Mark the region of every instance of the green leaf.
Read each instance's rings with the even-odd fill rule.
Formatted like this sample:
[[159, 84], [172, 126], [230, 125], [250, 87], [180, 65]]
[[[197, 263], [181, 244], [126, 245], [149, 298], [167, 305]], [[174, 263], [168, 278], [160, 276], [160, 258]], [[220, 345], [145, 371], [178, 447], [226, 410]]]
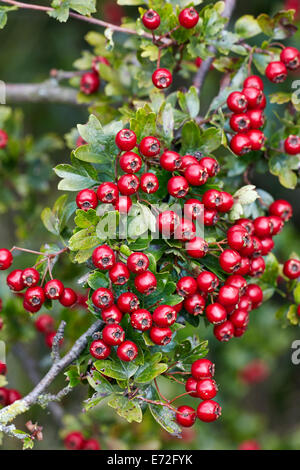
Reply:
[[261, 33], [261, 29], [258, 22], [253, 16], [254, 15], [244, 15], [237, 20], [235, 24], [235, 32], [239, 35], [244, 38], [249, 38], [257, 35]]
[[182, 129], [182, 135], [181, 139], [182, 145], [181, 151], [183, 154], [192, 153], [199, 150], [199, 148], [201, 140], [201, 135], [199, 126], [193, 121], [187, 121], [189, 122], [185, 123]]
[[175, 413], [168, 408], [164, 406], [160, 406], [152, 404], [149, 404], [149, 408], [151, 413], [153, 417], [160, 425], [164, 429], [173, 436], [180, 437], [181, 433], [181, 429], [179, 425], [175, 421]]
[[177, 92], [178, 101], [180, 108], [186, 113], [193, 119], [197, 117], [199, 113], [200, 109], [200, 102], [196, 88], [193, 85], [189, 90], [188, 92], [184, 93], [180, 91]]
[[97, 216], [96, 211], [92, 209], [87, 210], [89, 211], [79, 210], [76, 211], [76, 215], [74, 219], [75, 224], [80, 228], [87, 228], [91, 226], [92, 225], [96, 226], [99, 220], [99, 216]]
[[68, 377], [69, 381], [69, 385], [72, 387], [74, 387], [80, 384], [81, 383], [81, 379], [80, 375], [76, 366], [71, 366], [65, 374]]
[[293, 292], [294, 298], [296, 304], [300, 305], [300, 283], [298, 283]]
[[212, 152], [221, 146], [222, 142], [222, 131], [223, 130], [212, 127], [202, 132], [199, 143], [199, 150], [206, 154]]
[[150, 382], [167, 370], [168, 366], [166, 365], [168, 364], [160, 363], [162, 357], [162, 353], [158, 352], [151, 356], [145, 357], [145, 361], [144, 365], [140, 366], [136, 373], [134, 377], [135, 382], [140, 383], [145, 383]]
[[287, 318], [292, 325], [298, 325], [299, 323], [299, 317], [297, 313], [297, 306], [293, 304], [293, 305], [290, 306], [287, 313]]
[[89, 286], [94, 290], [95, 290], [101, 287], [108, 288], [109, 286], [109, 281], [107, 277], [104, 273], [97, 271], [93, 271], [95, 272], [91, 273], [87, 281]]
[[97, 370], [107, 376], [119, 380], [127, 380], [134, 375], [138, 368], [138, 365], [135, 364], [134, 361], [124, 364], [126, 363], [120, 361], [118, 362], [111, 360], [99, 360], [94, 363]]
[[155, 135], [156, 127], [156, 115], [147, 103], [143, 108], [137, 110], [135, 118], [130, 119], [130, 128], [134, 131], [137, 136], [138, 141], [142, 140], [143, 137], [151, 135]]
[[99, 239], [96, 235], [96, 232], [94, 226], [93, 228], [89, 228], [83, 229], [77, 232], [70, 238], [69, 243], [69, 247], [71, 251], [83, 250], [87, 250], [94, 247], [94, 246], [99, 245]]
[[63, 180], [58, 183], [58, 189], [62, 190], [71, 191], [79, 191], [83, 189], [91, 187], [97, 184], [99, 184], [96, 170], [92, 167], [89, 163], [79, 162], [72, 159], [73, 165], [65, 164], [60, 164], [54, 168], [55, 173]]
[[96, 0], [53, 0], [51, 5], [54, 9], [54, 11], [47, 12], [50, 16], [57, 19], [61, 22], [67, 21], [69, 14], [69, 10], [70, 8], [83, 15], [90, 15], [96, 12]]
[[137, 399], [129, 400], [127, 397], [114, 394], [110, 400], [108, 401], [108, 405], [115, 409], [118, 415], [125, 419], [130, 423], [132, 422], [136, 422], [140, 423], [142, 420], [142, 411]]

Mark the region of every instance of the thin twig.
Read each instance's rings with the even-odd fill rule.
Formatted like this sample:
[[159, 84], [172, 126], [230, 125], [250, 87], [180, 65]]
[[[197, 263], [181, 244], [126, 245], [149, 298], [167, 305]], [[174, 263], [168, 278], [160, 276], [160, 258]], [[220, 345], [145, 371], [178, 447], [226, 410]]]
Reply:
[[59, 326], [55, 336], [53, 339], [52, 348], [52, 352], [53, 362], [55, 363], [59, 361], [60, 359], [60, 351], [59, 353], [60, 344], [64, 337], [64, 331], [66, 326], [66, 322], [64, 321], [62, 321]]

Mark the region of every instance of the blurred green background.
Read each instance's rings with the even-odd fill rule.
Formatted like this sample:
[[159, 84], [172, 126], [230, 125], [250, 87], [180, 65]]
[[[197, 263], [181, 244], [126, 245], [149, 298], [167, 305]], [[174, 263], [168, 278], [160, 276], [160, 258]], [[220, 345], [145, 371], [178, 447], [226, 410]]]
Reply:
[[[214, 424], [197, 423], [191, 430], [184, 431], [183, 440], [172, 438], [160, 430], [150, 415], [146, 415], [142, 424], [127, 424], [105, 405], [88, 414], [80, 415], [82, 401], [86, 395], [86, 389], [81, 387], [63, 401], [63, 426], [74, 428], [81, 426], [88, 436], [96, 436], [104, 449], [236, 449], [243, 441], [255, 439], [262, 449], [300, 449], [300, 414], [299, 405], [300, 367], [291, 363], [292, 342], [300, 337], [298, 328], [283, 328], [274, 316], [282, 301], [279, 296], [253, 313], [247, 334], [243, 338], [221, 345], [213, 338], [211, 329], [202, 328], [199, 333], [201, 337], [209, 339], [210, 357], [216, 364], [216, 380], [220, 385], [219, 400], [223, 408], [223, 417]], [[1, 72], [0, 79], [8, 83], [28, 83], [42, 81], [49, 77], [49, 72], [52, 68], [70, 70], [74, 61], [87, 46], [84, 40], [85, 34], [92, 29], [89, 25], [72, 19], [66, 24], [60, 24], [44, 14], [21, 11], [10, 14], [8, 24], [0, 33], [1, 42], [0, 55]], [[84, 107], [52, 104], [21, 104], [16, 107], [23, 109], [24, 117], [24, 133], [33, 135], [36, 139], [48, 133], [54, 133], [61, 137], [78, 123], [85, 123], [88, 113]], [[289, 256], [291, 247], [300, 254], [300, 221], [299, 189], [291, 192], [279, 186], [278, 179], [269, 175], [255, 175], [254, 183], [268, 191], [276, 198], [285, 198], [293, 204], [295, 216], [276, 241], [276, 250], [280, 260], [285, 260]], [[24, 245], [30, 246], [32, 239], [36, 248], [48, 235], [36, 218], [30, 228], [30, 237], [17, 205], [7, 214], [0, 214], [0, 228], [1, 246], [12, 246], [17, 240], [16, 235], [25, 237]], [[57, 420], [61, 420], [60, 410], [54, 420], [53, 414], [36, 407], [26, 418], [37, 422], [44, 427], [44, 440], [36, 444], [35, 449], [62, 449], [61, 436], [58, 431]], [[45, 372], [50, 362], [49, 353], [41, 338], [36, 336], [31, 320], [21, 317], [22, 331], [26, 340], [26, 351], [34, 356], [38, 373]], [[9, 386], [17, 388], [24, 394], [32, 388], [29, 371], [16, 355], [16, 350], [11, 350], [8, 357], [8, 374]], [[253, 0], [249, 2], [238, 0], [233, 18], [246, 14], [272, 13], [283, 7], [283, 1]], [[32, 203], [37, 214], [44, 205], [51, 206], [57, 197], [57, 179], [53, 176], [48, 187]], [[117, 23], [122, 10], [114, 1], [98, 1], [99, 17]], [[217, 90], [220, 76], [217, 72], [211, 72], [211, 79], [206, 82], [201, 98], [204, 107]], [[69, 161], [69, 150], [62, 146], [50, 154], [48, 171], [57, 163]], [[77, 319], [74, 330], [82, 328], [92, 317], [83, 310], [71, 312]], [[184, 392], [183, 387], [172, 385], [161, 379], [163, 393], [170, 397]], [[2, 449], [19, 449], [19, 443], [5, 437]], [[64, 262], [61, 267], [66, 279], [74, 277], [74, 267], [69, 268]], [[136, 7], [123, 8], [126, 17], [136, 15]], [[5, 296], [4, 279], [1, 278], [1, 296]], [[299, 31], [291, 43], [299, 45]], [[22, 416], [17, 424], [23, 428], [26, 421]], [[8, 315], [13, 306], [5, 308], [3, 316]], [[63, 384], [63, 378], [59, 378], [54, 389]], [[1, 198], [5, 199], [5, 188], [0, 188]], [[193, 399], [185, 399], [181, 402], [193, 404]], [[268, 111], [268, 121], [272, 120], [272, 111]], [[48, 5], [49, 1], [35, 3]], [[66, 340], [65, 349], [71, 343]], [[71, 314], [65, 311], [65, 317]]]

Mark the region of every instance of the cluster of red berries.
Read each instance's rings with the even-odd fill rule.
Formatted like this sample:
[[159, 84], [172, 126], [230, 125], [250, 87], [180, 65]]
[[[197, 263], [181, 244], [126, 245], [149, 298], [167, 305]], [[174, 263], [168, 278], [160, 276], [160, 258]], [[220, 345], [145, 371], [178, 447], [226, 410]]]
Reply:
[[277, 84], [285, 81], [287, 77], [288, 69], [294, 71], [299, 68], [300, 64], [300, 52], [296, 48], [292, 47], [287, 47], [282, 50], [280, 57], [280, 61], [274, 61], [270, 62], [266, 68], [265, 74], [270, 81]]
[[2, 129], [0, 129], [0, 149], [4, 149], [7, 145], [8, 141], [8, 134]]
[[16, 401], [21, 399], [22, 397], [18, 390], [14, 389], [9, 389], [5, 387], [0, 387], [0, 407], [4, 407], [12, 404]]
[[217, 402], [213, 400], [218, 391], [217, 385], [214, 379], [213, 379], [215, 368], [214, 364], [209, 359], [199, 359], [194, 361], [191, 367], [191, 377], [188, 378], [185, 385], [186, 391], [193, 397], [202, 399], [196, 410], [192, 407], [185, 405], [178, 407], [176, 416], [176, 420], [182, 427], [191, 427], [194, 423], [197, 417], [204, 422], [212, 422], [218, 419], [221, 415], [222, 408]]
[[[35, 313], [39, 311], [46, 299], [53, 300], [58, 300], [64, 307], [72, 307], [77, 301], [77, 295], [73, 289], [64, 287], [63, 283], [57, 279], [52, 279], [46, 283], [44, 287], [38, 286], [40, 279], [40, 273], [33, 267], [22, 270], [20, 269], [16, 269], [9, 273], [6, 280], [10, 289], [15, 292], [20, 292], [25, 289], [23, 305], [25, 310], [31, 313]], [[5, 270], [9, 268], [14, 260], [11, 251], [4, 248], [0, 249], [0, 270]]]
[[[190, 29], [195, 27], [199, 20], [199, 14], [193, 7], [189, 7], [184, 9], [180, 12], [178, 17], [179, 25], [186, 29]], [[154, 72], [152, 76], [152, 81], [155, 87], [159, 89], [163, 89], [167, 88], [172, 84], [173, 78], [171, 73], [168, 69], [164, 68], [157, 68]], [[157, 12], [152, 9], [145, 12], [142, 18], [143, 25], [148, 29], [152, 31], [156, 30], [159, 26], [161, 22], [160, 16]]]
[[100, 86], [100, 78], [98, 66], [100, 63], [110, 66], [109, 62], [105, 57], [101, 56], [95, 56], [92, 62], [92, 71], [87, 72], [82, 75], [80, 83], [80, 89], [84, 94], [89, 95], [96, 93]]
[[64, 439], [64, 443], [65, 447], [69, 450], [101, 450], [99, 443], [96, 439], [91, 438], [86, 440], [80, 431], [74, 431], [69, 433], [68, 433], [66, 437]]
[[53, 342], [53, 340], [57, 332], [56, 333], [55, 327], [55, 323], [54, 318], [47, 314], [41, 314], [35, 321], [35, 327], [37, 331], [45, 335], [45, 344], [50, 348], [52, 348]]
[[266, 106], [266, 98], [263, 92], [264, 86], [260, 77], [253, 75], [247, 78], [244, 82], [242, 92], [237, 91], [231, 92], [227, 99], [227, 106], [233, 113], [230, 119], [230, 125], [232, 129], [236, 134], [231, 138], [230, 146], [233, 152], [238, 155], [243, 155], [252, 150], [256, 151], [261, 149], [265, 141], [265, 137], [263, 133], [260, 129], [264, 124], [265, 120], [263, 111]]

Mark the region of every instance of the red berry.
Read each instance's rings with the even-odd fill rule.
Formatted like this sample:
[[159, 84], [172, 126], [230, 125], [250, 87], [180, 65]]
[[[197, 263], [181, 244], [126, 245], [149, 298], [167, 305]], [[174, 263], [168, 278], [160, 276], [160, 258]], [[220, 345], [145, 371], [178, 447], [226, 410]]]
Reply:
[[173, 151], [169, 150], [165, 150], [161, 156], [160, 159], [160, 163], [161, 167], [168, 171], [175, 171], [181, 168], [182, 160], [182, 156], [177, 153]]
[[252, 147], [252, 144], [250, 139], [247, 134], [240, 134], [240, 133], [233, 136], [230, 143], [230, 147], [233, 152], [238, 155], [241, 156], [251, 151]]
[[283, 62], [286, 67], [291, 70], [296, 70], [300, 65], [300, 54], [298, 50], [296, 48], [292, 47], [287, 47], [282, 50], [280, 57], [281, 62]]
[[238, 447], [239, 450], [247, 450], [245, 451], [254, 450], [260, 450], [261, 448], [259, 444], [254, 440], [249, 440], [241, 443]]
[[92, 256], [92, 260], [95, 267], [102, 270], [106, 270], [111, 269], [114, 265], [116, 261], [115, 255], [114, 252], [109, 246], [105, 245], [102, 245], [94, 249]]
[[203, 400], [209, 400], [215, 397], [218, 391], [218, 388], [216, 383], [214, 379], [208, 378], [209, 379], [205, 379], [198, 381], [196, 391], [197, 389], [197, 396]]
[[250, 121], [250, 127], [253, 129], [258, 129], [262, 127], [264, 125], [265, 121], [263, 110], [259, 109], [248, 110], [247, 114]]
[[86, 145], [88, 143], [80, 136], [79, 136], [76, 141], [76, 148], [82, 146], [82, 145]]
[[251, 145], [252, 150], [257, 151], [261, 149], [264, 144], [265, 140], [265, 138], [264, 133], [260, 130], [256, 129], [252, 129], [247, 133], [247, 137], [250, 139]]
[[206, 168], [201, 164], [197, 163], [198, 164], [192, 164], [187, 167], [184, 173], [185, 178], [187, 182], [194, 186], [200, 186], [206, 183], [208, 178], [208, 172]]
[[188, 167], [189, 166], [193, 164], [198, 164], [198, 160], [194, 156], [190, 155], [186, 155], [182, 157], [180, 170], [183, 171], [185, 171]]
[[195, 422], [196, 418], [196, 414], [195, 410], [191, 407], [186, 405], [181, 405], [183, 406], [178, 407], [176, 415], [176, 420], [178, 424], [184, 427], [192, 427]]
[[125, 174], [120, 177], [117, 184], [118, 184], [118, 188], [121, 194], [124, 195], [129, 196], [134, 194], [138, 191], [140, 184], [139, 180], [137, 176], [133, 174], [132, 175], [128, 174]]
[[290, 279], [297, 279], [300, 275], [300, 261], [296, 259], [289, 259], [289, 260], [285, 262], [283, 268], [283, 272], [287, 278], [288, 277]]
[[92, 342], [90, 346], [90, 353], [94, 358], [99, 359], [105, 359], [110, 356], [111, 351], [111, 347], [99, 339], [97, 339]]
[[114, 205], [115, 209], [116, 210], [121, 214], [126, 214], [130, 211], [132, 204], [131, 198], [127, 196], [120, 196]]
[[63, 292], [59, 298], [59, 302], [64, 306], [66, 307], [70, 307], [74, 305], [77, 302], [78, 298], [76, 293], [73, 289], [69, 288], [64, 288]]
[[158, 179], [155, 174], [148, 172], [150, 173], [143, 173], [140, 180], [141, 190], [146, 193], [149, 194], [155, 193], [159, 188], [159, 183]]
[[245, 278], [242, 276], [238, 274], [233, 274], [226, 279], [225, 284], [225, 285], [229, 285], [233, 286], [239, 290], [240, 295], [243, 295], [247, 286], [247, 282]]
[[157, 138], [152, 136], [148, 136], [143, 138], [139, 146], [139, 149], [142, 154], [143, 155], [147, 157], [152, 157], [157, 155], [160, 151], [160, 142]]
[[175, 176], [171, 178], [170, 178], [167, 185], [167, 189], [170, 195], [177, 198], [184, 198], [188, 192], [189, 188], [188, 182], [184, 177], [180, 176]]
[[172, 84], [173, 78], [171, 73], [168, 69], [164, 68], [158, 68], [160, 69], [156, 69], [152, 75], [152, 81], [155, 87], [159, 89], [163, 89], [167, 88]]
[[4, 130], [0, 129], [0, 149], [2, 149], [6, 147], [8, 142], [8, 135]]
[[259, 276], [263, 274], [266, 268], [264, 259], [262, 257], [259, 257], [251, 259], [250, 264], [249, 276]]
[[105, 57], [101, 56], [97, 56], [93, 58], [92, 63], [92, 69], [95, 73], [99, 74], [99, 69], [98, 65], [100, 64], [104, 64], [108, 66], [110, 66], [109, 62]]
[[198, 219], [203, 213], [203, 206], [200, 200], [194, 199], [188, 199], [184, 204], [184, 217], [194, 220]]
[[15, 269], [17, 270], [13, 270], [10, 274], [9, 273], [6, 280], [7, 284], [11, 290], [17, 292], [22, 291], [25, 287], [23, 277], [23, 271], [19, 269]]
[[112, 346], [120, 345], [125, 339], [125, 332], [122, 327], [118, 324], [107, 324], [102, 331], [102, 338], [105, 344]]
[[22, 276], [24, 283], [24, 285], [27, 287], [32, 287], [37, 285], [40, 279], [40, 275], [38, 271], [34, 268], [27, 268], [22, 272]]
[[157, 223], [159, 231], [165, 236], [169, 236], [173, 234], [175, 229], [179, 223], [180, 220], [178, 215], [174, 212], [172, 211], [165, 211], [161, 213], [160, 213], [157, 219]]
[[215, 365], [208, 359], [204, 358], [205, 359], [199, 359], [193, 362], [192, 366], [191, 367], [191, 373], [194, 379], [199, 380], [210, 378], [214, 376], [215, 369]]
[[127, 262], [127, 266], [130, 271], [136, 274], [138, 274], [144, 272], [148, 269], [149, 265], [149, 258], [143, 253], [133, 253], [128, 257]]
[[2, 317], [0, 317], [0, 332], [3, 327], [4, 323], [4, 322]]
[[82, 435], [79, 431], [75, 431], [70, 433], [65, 437], [64, 442], [65, 447], [70, 450], [81, 450], [84, 444], [84, 439]]
[[220, 205], [218, 206], [217, 210], [220, 212], [224, 213], [229, 212], [232, 207], [234, 203], [234, 199], [232, 195], [227, 192], [222, 191], [220, 194], [221, 196], [222, 201]]
[[178, 18], [180, 25], [185, 28], [188, 29], [195, 27], [197, 24], [199, 19], [199, 15], [197, 12], [193, 7], [183, 9], [180, 13]]
[[298, 305], [297, 308], [297, 314], [300, 318], [300, 305]]
[[205, 306], [205, 298], [201, 295], [199, 293], [195, 293], [186, 298], [184, 302], [184, 308], [185, 308], [187, 312], [195, 316], [202, 314], [204, 310]]
[[269, 208], [269, 212], [271, 216], [272, 215], [280, 217], [283, 221], [287, 221], [291, 218], [293, 214], [292, 207], [289, 202], [286, 201], [281, 199], [282, 200], [277, 200], [272, 203]]
[[198, 288], [202, 291], [206, 293], [210, 293], [214, 291], [218, 287], [219, 283], [218, 277], [213, 273], [209, 271], [204, 271], [198, 275], [197, 280]]
[[8, 405], [8, 390], [6, 388], [2, 387], [0, 387], [0, 406], [4, 406], [3, 407]]
[[186, 382], [185, 387], [186, 392], [189, 392], [190, 396], [194, 397], [198, 397], [197, 390], [196, 392], [197, 386], [198, 381], [192, 377], [189, 377]]
[[7, 367], [6, 364], [0, 361], [0, 375], [6, 375], [7, 371]]
[[248, 257], [244, 256], [244, 258], [242, 255], [241, 259], [240, 266], [235, 272], [238, 274], [243, 275], [243, 276], [248, 274], [250, 267], [250, 261]]
[[253, 223], [250, 219], [242, 218], [240, 219], [238, 219], [235, 223], [235, 225], [241, 226], [246, 229], [249, 234], [252, 235], [254, 234], [254, 227]]
[[231, 249], [226, 249], [220, 254], [219, 261], [221, 267], [225, 272], [230, 273], [237, 272], [240, 267], [241, 262], [241, 258], [240, 254], [236, 251]]
[[150, 312], [148, 310], [144, 309], [139, 309], [132, 313], [130, 318], [131, 324], [134, 328], [140, 331], [145, 331], [150, 329], [152, 325], [152, 316]]
[[45, 284], [44, 289], [45, 297], [52, 300], [57, 299], [63, 294], [64, 286], [62, 282], [60, 280], [56, 279], [52, 279]]
[[221, 192], [215, 189], [210, 189], [212, 190], [208, 190], [203, 194], [202, 198], [202, 202], [204, 205], [206, 209], [218, 209], [221, 205], [223, 201], [222, 197]]
[[244, 88], [242, 92], [245, 96], [247, 100], [248, 104], [248, 109], [255, 109], [259, 107], [261, 105], [263, 97], [263, 92], [262, 90], [255, 87], [250, 87], [248, 88]]
[[252, 304], [253, 308], [254, 309], [258, 307], [261, 303], [263, 299], [263, 293], [261, 287], [256, 284], [251, 284], [247, 286], [245, 295], [249, 298]]
[[119, 194], [118, 186], [113, 183], [109, 182], [104, 182], [98, 187], [97, 192], [97, 196], [99, 200], [103, 203], [113, 204], [117, 201]]
[[300, 137], [295, 135], [289, 135], [285, 141], [284, 144], [285, 151], [290, 155], [295, 155], [300, 153]]
[[262, 256], [265, 256], [273, 250], [275, 244], [274, 243], [273, 239], [271, 237], [267, 237], [262, 239], [261, 240], [262, 250], [261, 252]]
[[246, 311], [239, 309], [238, 309], [234, 311], [234, 313], [230, 316], [230, 320], [233, 324], [235, 328], [245, 328], [247, 325], [249, 321], [249, 313]]
[[262, 217], [259, 217], [254, 220], [254, 224], [255, 234], [259, 237], [263, 238], [271, 235], [271, 227], [269, 218], [264, 216], [260, 216]]
[[229, 109], [235, 113], [241, 113], [247, 109], [248, 103], [246, 97], [243, 93], [235, 91], [235, 92], [230, 93], [230, 94], [227, 99], [227, 105]]
[[109, 271], [109, 277], [112, 283], [116, 285], [123, 285], [127, 283], [129, 279], [130, 275], [129, 271], [127, 267], [124, 263], [121, 262], [117, 262]]
[[82, 448], [84, 450], [89, 450], [94, 451], [101, 450], [101, 448], [97, 440], [95, 439], [89, 439], [85, 441]]
[[198, 69], [202, 64], [203, 60], [203, 59], [200, 58], [202, 57], [197, 57], [195, 60], [195, 64]]
[[90, 209], [94, 209], [97, 207], [98, 203], [98, 199], [96, 193], [91, 189], [82, 189], [77, 195], [76, 198], [76, 203], [78, 208], [87, 211]]
[[128, 362], [133, 360], [137, 357], [138, 353], [138, 349], [135, 343], [134, 343], [130, 341], [125, 341], [118, 347], [117, 352], [117, 354], [120, 360]]
[[234, 226], [234, 230], [229, 229], [227, 233], [227, 237], [228, 245], [233, 249], [239, 251], [250, 246], [252, 241], [251, 237], [246, 230], [241, 226]]
[[231, 322], [231, 321], [228, 320], [219, 325], [215, 325], [214, 330], [214, 334], [217, 339], [222, 342], [226, 342], [230, 340], [233, 337], [234, 333], [234, 326]]
[[275, 62], [270, 62], [266, 68], [265, 73], [267, 77], [271, 82], [276, 83], [281, 83], [285, 81], [287, 77], [287, 71], [286, 67], [283, 62], [277, 61], [273, 61]]
[[139, 300], [137, 296], [134, 293], [130, 292], [125, 292], [120, 295], [117, 301], [117, 305], [120, 310], [124, 313], [129, 313], [135, 311], [139, 308]]
[[142, 165], [142, 161], [140, 156], [134, 152], [128, 151], [123, 154], [120, 158], [119, 163], [122, 170], [127, 173], [131, 174], [136, 173], [141, 169]]
[[203, 238], [199, 237], [195, 237], [195, 238], [188, 242], [186, 244], [185, 249], [186, 247], [186, 252], [190, 257], [195, 258], [201, 258], [205, 256], [208, 250], [208, 245], [207, 243]]
[[153, 321], [157, 326], [162, 327], [166, 327], [171, 325], [174, 324], [177, 318], [177, 313], [175, 309], [171, 306], [167, 305], [160, 305], [154, 310], [153, 315]]
[[39, 332], [44, 333], [48, 333], [53, 331], [55, 323], [53, 317], [47, 314], [41, 314], [35, 321], [35, 327]]
[[218, 303], [213, 303], [209, 305], [208, 305], [206, 309], [206, 317], [209, 322], [213, 324], [219, 324], [224, 322], [227, 318], [227, 312], [223, 305], [222, 305]]
[[262, 80], [259, 76], [255, 75], [253, 75], [246, 78], [243, 85], [245, 89], [251, 87], [256, 88], [260, 90], [262, 90], [264, 89], [264, 85]]
[[207, 226], [213, 226], [217, 224], [219, 220], [219, 215], [216, 209], [205, 209], [204, 212], [204, 225]]
[[222, 304], [222, 305], [229, 306], [234, 305], [238, 302], [239, 298], [239, 289], [235, 287], [232, 285], [225, 285], [220, 288], [218, 298], [218, 302]]
[[194, 238], [196, 234], [196, 228], [194, 224], [191, 220], [185, 219], [181, 219], [179, 223], [179, 224], [175, 230], [174, 236], [175, 238], [176, 239], [184, 241], [188, 241]]
[[25, 293], [24, 300], [26, 303], [34, 308], [39, 309], [44, 302], [45, 300], [45, 294], [43, 288], [36, 286], [34, 287], [29, 287]]
[[105, 288], [98, 288], [97, 290], [93, 292], [92, 297], [92, 301], [94, 305], [98, 308], [107, 308], [112, 306], [114, 301], [113, 293], [109, 289]]
[[147, 29], [154, 30], [158, 28], [160, 24], [160, 16], [157, 12], [152, 9], [149, 9], [149, 10], [145, 12], [142, 18], [142, 21], [144, 25]]
[[82, 75], [80, 83], [80, 89], [84, 94], [89, 95], [94, 93], [99, 89], [100, 83], [100, 79], [98, 73], [92, 72], [88, 72], [83, 75]]
[[200, 420], [204, 422], [212, 422], [218, 419], [221, 415], [222, 408], [221, 407], [218, 403], [213, 400], [205, 400], [198, 405], [197, 411], [197, 415]]
[[132, 131], [128, 129], [122, 129], [117, 133], [115, 141], [119, 149], [123, 151], [129, 151], [133, 149], [136, 145], [137, 139], [136, 134]]
[[220, 167], [218, 163], [214, 158], [208, 157], [204, 157], [203, 159], [202, 157], [199, 163], [199, 164], [207, 170], [209, 178], [214, 176], [217, 175], [220, 170]]
[[7, 403], [9, 405], [13, 404], [16, 401], [21, 399], [22, 397], [22, 396], [18, 390], [14, 389], [9, 389], [7, 390], [8, 394], [8, 398]]
[[177, 282], [177, 291], [180, 296], [185, 297], [189, 296], [196, 293], [197, 289], [197, 283], [195, 279], [190, 276], [186, 276], [182, 278]]
[[110, 324], [115, 323], [120, 323], [122, 319], [122, 314], [121, 312], [116, 305], [112, 305], [112, 306], [102, 310], [101, 314], [102, 320], [106, 323]]
[[164, 346], [171, 342], [172, 336], [172, 332], [170, 328], [166, 327], [164, 327], [164, 328], [155, 326], [151, 328], [150, 333], [150, 338], [152, 342], [158, 345]]
[[277, 235], [282, 229], [284, 225], [284, 224], [280, 217], [276, 216], [269, 216], [269, 218], [271, 234], [273, 236]]
[[8, 269], [11, 265], [13, 261], [13, 257], [10, 251], [4, 248], [0, 249], [0, 270], [4, 270]]
[[[53, 344], [53, 341], [57, 333], [56, 331], [54, 331], [46, 333], [45, 338], [45, 343], [47, 347], [52, 348]], [[60, 343], [61, 344], [63, 340], [61, 340]]]
[[145, 272], [137, 275], [137, 276], [134, 281], [135, 287], [137, 291], [145, 295], [149, 295], [151, 293], [156, 290], [157, 285], [157, 281], [155, 276], [152, 272], [148, 271]]
[[246, 132], [251, 129], [249, 128], [251, 127], [250, 123], [250, 119], [248, 115], [248, 114], [243, 113], [245, 114], [233, 114], [230, 119], [230, 125], [232, 129], [236, 132]]

